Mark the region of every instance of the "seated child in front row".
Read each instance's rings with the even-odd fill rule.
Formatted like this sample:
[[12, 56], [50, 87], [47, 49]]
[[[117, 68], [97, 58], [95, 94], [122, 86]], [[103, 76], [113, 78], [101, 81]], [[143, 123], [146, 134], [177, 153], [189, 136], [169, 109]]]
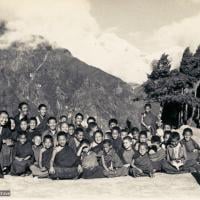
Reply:
[[53, 140], [52, 136], [48, 135], [45, 135], [43, 139], [43, 146], [40, 151], [39, 156], [39, 158], [38, 165], [35, 164], [30, 166], [30, 170], [32, 171], [32, 175], [34, 176], [38, 176], [39, 178], [43, 178], [48, 177], [48, 172], [50, 165], [50, 160], [52, 155], [53, 149]]
[[81, 166], [79, 165], [79, 161], [77, 156], [73, 149], [67, 145], [67, 141], [66, 134], [62, 132], [59, 132], [57, 135], [58, 146], [54, 149], [50, 163], [50, 170], [49, 168], [50, 177], [53, 179], [74, 179], [78, 178], [82, 170]]
[[123, 164], [118, 155], [113, 148], [112, 143], [112, 141], [108, 139], [107, 139], [103, 141], [103, 150], [101, 158], [101, 163], [104, 169], [104, 175], [109, 178], [115, 177], [124, 176], [128, 175], [128, 168], [123, 166]]
[[131, 164], [131, 166], [129, 170], [129, 174], [134, 177], [147, 176], [153, 177], [154, 173], [153, 171], [153, 167], [148, 154], [148, 147], [147, 143], [143, 143], [143, 142], [139, 144], [138, 148], [138, 152], [133, 156], [133, 160]]
[[103, 167], [99, 166], [97, 155], [95, 152], [91, 151], [91, 148], [90, 143], [87, 139], [81, 141], [80, 147], [77, 153], [77, 156], [80, 157], [81, 163], [81, 165], [83, 169], [82, 175], [81, 177], [86, 179], [99, 178], [103, 178], [104, 176], [103, 171]]
[[182, 139], [181, 144], [185, 147], [188, 160], [195, 160], [199, 161], [199, 155], [200, 157], [199, 151], [200, 153], [200, 147], [194, 139], [192, 139], [193, 133], [192, 129], [188, 128], [185, 128], [183, 131], [183, 136], [184, 138]]
[[161, 143], [161, 138], [159, 136], [155, 135], [156, 136], [152, 136], [151, 141], [151, 145], [149, 151], [149, 155], [150, 159], [152, 162], [153, 167], [154, 171], [159, 172], [161, 171], [162, 167], [162, 162], [166, 157], [166, 153], [164, 149], [160, 147]]
[[31, 143], [28, 142], [27, 139], [26, 133], [23, 132], [18, 135], [18, 141], [15, 145], [13, 151], [13, 157], [14, 159], [12, 163], [11, 170], [11, 175], [26, 175], [28, 171], [30, 166], [33, 162], [34, 158], [34, 154], [33, 152]]
[[199, 171], [199, 167], [196, 160], [188, 160], [185, 148], [180, 142], [180, 136], [178, 132], [172, 132], [171, 134], [170, 143], [167, 147], [167, 160], [162, 163], [162, 168], [164, 172], [171, 174], [173, 174], [185, 172], [190, 172]]

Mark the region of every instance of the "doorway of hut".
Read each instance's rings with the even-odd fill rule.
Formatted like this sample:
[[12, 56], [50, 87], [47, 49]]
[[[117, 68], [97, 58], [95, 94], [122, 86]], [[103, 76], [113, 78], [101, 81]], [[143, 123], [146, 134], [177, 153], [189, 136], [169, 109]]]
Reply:
[[196, 91], [196, 97], [199, 98], [200, 98], [200, 84], [199, 84]]
[[168, 103], [164, 103], [162, 113], [162, 117], [161, 117], [163, 124], [169, 124], [174, 128], [178, 128], [179, 126], [179, 118], [182, 107], [181, 104], [180, 104], [176, 102], [166, 102]]

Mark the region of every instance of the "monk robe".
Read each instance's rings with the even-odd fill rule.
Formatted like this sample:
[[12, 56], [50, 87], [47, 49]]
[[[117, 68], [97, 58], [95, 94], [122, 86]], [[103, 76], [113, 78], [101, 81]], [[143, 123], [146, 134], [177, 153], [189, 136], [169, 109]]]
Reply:
[[12, 134], [10, 130], [11, 129], [5, 128], [7, 127], [2, 127], [0, 133], [0, 161], [2, 169], [5, 167], [10, 167], [10, 166], [12, 162], [13, 156], [12, 158], [13, 145]]
[[48, 169], [50, 168], [50, 162], [53, 151], [53, 147], [52, 147], [48, 149], [46, 149], [46, 151], [42, 153], [42, 167], [46, 167], [44, 168]]
[[[157, 117], [151, 112], [146, 113], [146, 112], [142, 114], [143, 120], [143, 121], [147, 126], [151, 126], [151, 130], [150, 131], [152, 135], [155, 135], [156, 133], [157, 126], [156, 128]], [[149, 131], [142, 123], [141, 126], [142, 131]]]
[[30, 166], [30, 170], [32, 171], [33, 176], [38, 176], [39, 178], [43, 178], [48, 177], [49, 174], [48, 171], [50, 167], [50, 162], [53, 151], [53, 147], [50, 148], [45, 150], [41, 155], [41, 167], [38, 165], [34, 165]]
[[[181, 143], [185, 148], [187, 156], [187, 159], [190, 160], [199, 160], [200, 153], [199, 155], [200, 146], [197, 144], [197, 142], [191, 138], [189, 141], [186, 141], [184, 138], [181, 142]], [[193, 151], [196, 150], [196, 152]]]
[[[143, 156], [141, 155], [137, 152], [133, 157], [134, 162], [134, 166], [131, 167], [129, 171], [129, 174], [134, 177], [143, 176], [148, 176], [148, 175], [150, 176], [153, 172], [153, 167], [149, 157], [147, 153], [144, 155]], [[137, 169], [137, 168], [142, 169], [142, 173]], [[136, 168], [134, 167], [138, 167]]]
[[[128, 171], [127, 167], [124, 167], [122, 162], [120, 158], [117, 153], [116, 153], [114, 149], [111, 150], [107, 153], [103, 152], [102, 159], [103, 159], [105, 164], [108, 169], [111, 169], [108, 171], [104, 170], [104, 176], [111, 178], [113, 177], [126, 176], [128, 175]], [[102, 164], [103, 166], [103, 163]]]
[[[27, 142], [23, 144], [22, 144], [19, 142], [17, 142], [14, 147], [13, 153], [13, 157], [14, 159], [12, 163], [11, 170], [11, 174], [14, 175], [20, 175], [26, 173], [29, 168], [29, 166], [33, 163], [34, 159], [34, 154], [33, 152], [31, 143]], [[29, 156], [31, 157], [27, 160], [18, 161], [15, 157], [24, 158], [28, 157]]]
[[51, 174], [51, 178], [56, 179], [56, 178], [61, 179], [73, 179], [78, 177], [79, 175], [78, 170], [78, 166], [79, 162], [78, 158], [72, 149], [72, 148], [67, 145], [60, 151], [58, 152], [57, 153], [54, 160], [54, 164], [55, 174]]

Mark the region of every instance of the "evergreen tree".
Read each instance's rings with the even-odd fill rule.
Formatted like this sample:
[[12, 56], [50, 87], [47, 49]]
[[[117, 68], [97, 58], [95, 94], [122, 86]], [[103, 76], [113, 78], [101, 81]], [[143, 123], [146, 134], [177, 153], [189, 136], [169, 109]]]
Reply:
[[152, 62], [152, 66], [153, 70], [151, 74], [149, 75], [148, 76], [149, 79], [155, 80], [161, 78], [168, 77], [170, 73], [171, 63], [172, 62], [168, 59], [168, 55], [164, 53], [164, 55], [163, 53], [158, 61], [156, 61], [156, 60]]
[[187, 47], [183, 53], [182, 59], [180, 65], [180, 72], [184, 73], [184, 74], [188, 75], [192, 68], [192, 60], [193, 56], [192, 52], [191, 52], [189, 47]]

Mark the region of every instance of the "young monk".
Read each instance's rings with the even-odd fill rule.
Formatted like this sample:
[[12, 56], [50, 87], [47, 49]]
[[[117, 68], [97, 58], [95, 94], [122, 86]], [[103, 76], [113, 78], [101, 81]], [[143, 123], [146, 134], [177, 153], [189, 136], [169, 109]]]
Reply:
[[183, 137], [185, 137], [181, 140], [181, 144], [185, 147], [187, 156], [188, 161], [189, 160], [195, 160], [199, 161], [200, 151], [200, 147], [198, 143], [197, 145], [197, 142], [192, 138], [193, 134], [193, 132], [191, 128], [185, 128], [183, 131]]
[[126, 136], [128, 136], [128, 131], [126, 129], [122, 129], [120, 135], [122, 141]]
[[21, 133], [20, 133], [18, 137], [18, 141], [15, 145], [14, 147], [13, 154], [14, 159], [12, 163], [11, 170], [11, 175], [26, 175], [30, 166], [33, 162], [34, 154], [33, 152], [31, 143], [27, 142], [27, 137], [25, 133], [23, 132]]
[[28, 119], [29, 105], [25, 102], [21, 102], [18, 107], [18, 109], [19, 113], [16, 115], [14, 119], [15, 119], [16, 127], [17, 130], [19, 130], [21, 120], [23, 119], [27, 121], [28, 121]]
[[162, 167], [164, 172], [171, 174], [176, 174], [186, 172], [192, 172], [199, 171], [199, 167], [196, 160], [188, 160], [187, 158], [187, 154], [185, 148], [180, 142], [180, 136], [178, 132], [172, 132], [171, 134], [170, 143], [167, 147], [167, 160], [162, 163]]
[[71, 138], [72, 137], [74, 136], [75, 128], [74, 124], [69, 124], [68, 127], [68, 132]]
[[141, 126], [142, 130], [146, 131], [151, 134], [147, 136], [149, 137], [147, 138], [151, 137], [151, 136], [156, 134], [156, 130], [157, 116], [152, 113], [151, 108], [151, 104], [147, 103], [148, 104], [145, 104], [144, 108], [145, 112], [143, 114], [142, 112], [141, 119]]
[[103, 172], [103, 168], [100, 166], [99, 166], [97, 154], [95, 152], [91, 151], [90, 142], [87, 140], [82, 140], [80, 146], [80, 147], [77, 153], [77, 156], [80, 157], [81, 163], [81, 165], [83, 169], [82, 175], [81, 177], [86, 179], [99, 178], [103, 178], [104, 176]]
[[14, 118], [11, 117], [9, 118], [10, 122], [10, 129], [12, 137], [13, 142], [16, 142], [17, 141], [18, 133], [16, 129], [16, 126]]
[[66, 135], [68, 142], [69, 142], [72, 137], [68, 132], [69, 132], [69, 127], [67, 122], [65, 121], [63, 122], [61, 122], [60, 125], [60, 132], [64, 132]]
[[94, 133], [98, 130], [98, 126], [96, 122], [90, 122], [92, 123], [88, 124], [88, 127], [84, 133], [84, 138], [90, 141], [91, 142], [95, 141], [94, 140]]
[[167, 148], [167, 147], [169, 144], [170, 143], [171, 131], [167, 130], [165, 132], [164, 130], [163, 143], [162, 141], [161, 146], [165, 151]]
[[82, 123], [84, 119], [84, 117], [82, 113], [77, 113], [75, 116], [75, 129], [80, 128], [84, 129], [84, 128], [82, 124]]
[[91, 144], [91, 150], [93, 151], [97, 154], [103, 150], [103, 139], [104, 141], [103, 132], [101, 130], [97, 130], [94, 134], [94, 140]]
[[129, 174], [134, 177], [147, 176], [153, 177], [154, 173], [152, 164], [148, 155], [148, 147], [147, 143], [140, 143], [139, 145], [139, 149], [138, 153], [137, 153], [133, 156], [133, 160], [131, 164], [131, 167], [129, 171]]
[[35, 135], [40, 135], [41, 136], [40, 132], [37, 130], [36, 131], [37, 123], [37, 119], [35, 117], [31, 117], [29, 121], [29, 128], [27, 132], [28, 136], [27, 134], [27, 137], [30, 143], [31, 142], [32, 142], [33, 139]]
[[70, 139], [69, 143], [69, 147], [71, 147], [76, 154], [80, 146], [80, 142], [83, 140], [84, 136], [84, 132], [82, 128], [77, 128], [75, 131], [74, 137]]
[[23, 133], [27, 134], [28, 137], [28, 121], [26, 119], [22, 119], [19, 124], [18, 133], [18, 134], [23, 132]]
[[156, 136], [152, 136], [151, 141], [151, 145], [149, 151], [149, 157], [152, 162], [153, 167], [154, 171], [159, 172], [162, 170], [162, 163], [163, 161], [166, 157], [166, 153], [164, 149], [162, 148], [161, 147], [161, 138], [159, 136], [155, 135]]
[[112, 140], [112, 144], [113, 148], [116, 152], [119, 156], [122, 150], [122, 140], [120, 136], [120, 133], [121, 131], [119, 127], [113, 127], [111, 131]]
[[48, 177], [49, 174], [48, 171], [50, 167], [50, 160], [52, 156], [53, 148], [53, 140], [52, 136], [48, 135], [46, 135], [43, 140], [43, 146], [41, 150], [40, 149], [39, 160], [38, 165], [34, 165], [36, 164], [30, 166], [30, 170], [32, 171], [32, 174], [35, 178], [35, 176], [39, 178], [43, 178]]
[[53, 179], [74, 179], [78, 178], [82, 170], [81, 166], [79, 165], [79, 161], [77, 156], [73, 150], [67, 145], [67, 139], [65, 133], [61, 132], [60, 131], [57, 135], [58, 146], [54, 149], [50, 163], [50, 170], [49, 168], [50, 177]]
[[127, 136], [123, 138], [123, 145], [122, 158], [123, 162], [126, 167], [129, 167], [132, 162], [134, 154], [135, 154], [135, 150], [134, 152], [133, 147], [132, 138], [128, 136]]
[[111, 118], [108, 123], [108, 128], [110, 129], [106, 131], [105, 135], [105, 139], [112, 139], [111, 132], [111, 131], [113, 127], [117, 127], [118, 125], [118, 120], [114, 118]]
[[2, 176], [2, 171], [1, 169], [3, 169], [3, 173], [5, 174], [9, 173], [11, 164], [12, 162], [12, 155], [13, 145], [12, 134], [8, 126], [8, 122], [9, 116], [7, 112], [5, 111], [0, 111], [0, 165], [1, 163], [0, 169], [0, 176]]
[[101, 159], [101, 163], [104, 169], [104, 176], [108, 177], [109, 178], [123, 176], [127, 176], [128, 174], [128, 168], [124, 166], [121, 160], [118, 155], [113, 148], [111, 140], [106, 139], [106, 140], [103, 141], [103, 149], [104, 149], [102, 153]]
[[128, 136], [132, 138], [133, 146], [138, 142], [139, 142], [140, 131], [139, 130], [137, 127], [133, 127], [131, 131], [129, 131]]
[[41, 143], [42, 145], [42, 140], [40, 135], [38, 134], [39, 135], [35, 135], [32, 140], [33, 146], [32, 144], [32, 148], [34, 153], [34, 164], [38, 166], [39, 162], [39, 155], [42, 147]]
[[134, 149], [134, 150], [138, 151], [139, 149], [139, 144], [142, 143], [147, 143], [148, 145], [148, 141], [147, 132], [145, 131], [141, 131], [139, 134], [139, 138], [138, 142], [137, 142], [133, 145]]
[[56, 130], [57, 126], [57, 119], [54, 117], [49, 117], [47, 121], [47, 123], [48, 129], [42, 133], [42, 141], [45, 135], [51, 135], [53, 137], [54, 141], [54, 146], [58, 145], [57, 144], [57, 128]]
[[41, 132], [45, 132], [43, 131], [47, 130], [48, 127], [47, 126], [48, 119], [47, 114], [47, 105], [43, 104], [40, 104], [38, 107], [38, 115], [36, 116], [37, 124], [37, 131]]

